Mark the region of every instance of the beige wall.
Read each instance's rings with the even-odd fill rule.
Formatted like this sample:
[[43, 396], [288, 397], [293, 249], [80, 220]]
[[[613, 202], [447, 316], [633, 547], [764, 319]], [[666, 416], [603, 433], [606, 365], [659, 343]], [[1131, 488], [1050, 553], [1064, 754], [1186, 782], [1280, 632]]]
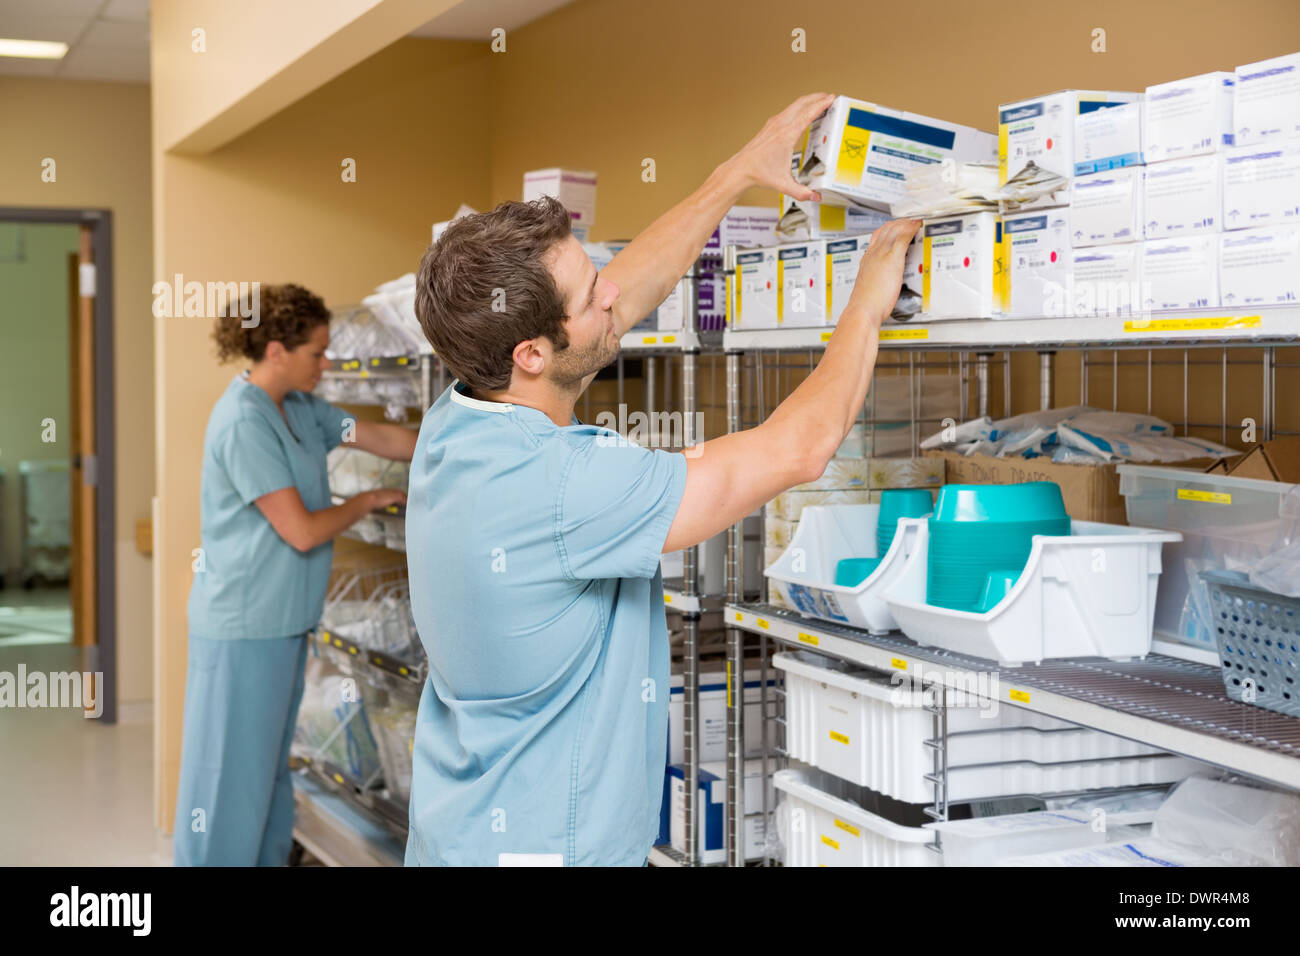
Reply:
[[[632, 236], [695, 187], [714, 166], [754, 134], [767, 117], [803, 93], [827, 89], [992, 130], [998, 102], [1070, 86], [1126, 89], [1300, 49], [1300, 9], [1288, 0], [1257, 0], [1232, 7], [1167, 0], [1135, 6], [1112, 2], [1040, 12], [1033, 45], [1019, 45], [1012, 66], [1002, 6], [943, 0], [919, 7], [831, 0], [807, 9], [772, 0], [705, 4], [683, 1], [581, 0], [507, 36], [507, 53], [489, 54], [486, 44], [404, 40], [348, 71], [213, 153], [180, 156], [161, 152], [198, 121], [172, 90], [192, 88], [194, 62], [159, 46], [185, 36], [195, 15], [219, 11], [214, 0], [190, 0], [154, 10], [155, 179], [157, 275], [221, 281], [293, 279], [316, 289], [336, 304], [357, 299], [375, 284], [414, 267], [433, 221], [449, 217], [461, 200], [481, 209], [519, 195], [523, 170], [553, 164], [595, 169], [601, 177], [595, 238]], [[203, 321], [161, 318], [156, 324], [158, 417], [158, 696], [156, 802], [159, 825], [171, 826], [185, 676], [185, 611], [191, 549], [198, 546], [198, 484], [203, 422], [232, 371], [215, 367]], [[1037, 406], [1036, 357], [1017, 356], [1016, 408]], [[216, 74], [203, 83], [224, 85], [203, 103], [231, 103], [244, 78]], [[346, 156], [358, 158], [358, 183], [339, 182], [339, 162]], [[1089, 52], [1091, 30], [1107, 29], [1110, 53]], [[790, 30], [807, 30], [808, 54], [790, 52]], [[657, 183], [639, 178], [645, 156], [657, 160]], [[742, 202], [776, 203], [775, 194], [753, 189]], [[994, 377], [993, 408], [1001, 409], [1000, 373]]]
[[[152, 696], [151, 594], [149, 561], [135, 549], [135, 520], [149, 515], [153, 484], [154, 441], [152, 384], [149, 373], [154, 347], [150, 315], [151, 233], [149, 89], [146, 85], [0, 77], [0, 205], [72, 208], [109, 208], [114, 214], [114, 359], [116, 422], [116, 534], [118, 694], [123, 704], [149, 701]], [[56, 160], [56, 182], [42, 182], [41, 163], [46, 156]]]

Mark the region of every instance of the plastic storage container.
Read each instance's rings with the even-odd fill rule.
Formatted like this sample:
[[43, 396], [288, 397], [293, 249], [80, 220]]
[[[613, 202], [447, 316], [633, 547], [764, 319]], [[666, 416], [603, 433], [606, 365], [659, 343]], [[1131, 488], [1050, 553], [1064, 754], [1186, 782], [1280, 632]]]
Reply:
[[916, 643], [989, 659], [1011, 666], [1052, 658], [1099, 657], [1122, 660], [1145, 656], [1150, 650], [1156, 590], [1161, 570], [1161, 546], [1180, 539], [1175, 532], [1077, 521], [1068, 536], [1034, 536], [1028, 562], [1015, 585], [998, 604], [986, 612], [966, 612], [926, 604], [928, 529], [922, 524], [911, 553], [882, 597], [901, 630]]
[[1198, 578], [1201, 571], [1222, 569], [1247, 571], [1254, 562], [1275, 549], [1286, 518], [1299, 518], [1284, 513], [1284, 498], [1295, 485], [1204, 473], [1170, 467], [1119, 465], [1120, 485], [1130, 525], [1179, 531], [1183, 539], [1167, 544], [1156, 599], [1154, 630], [1163, 639], [1213, 653], [1218, 649], [1209, 619], [1208, 594]]
[[[948, 692], [948, 800], [959, 802], [1018, 794], [1170, 782], [1187, 777], [1198, 765], [1135, 742], [992, 701], [979, 702], [950, 688]], [[934, 738], [933, 716], [921, 706], [934, 695], [894, 684], [889, 677], [849, 673], [781, 652], [772, 663], [786, 674], [786, 747], [790, 756], [843, 779], [908, 803], [927, 803], [933, 799], [933, 786], [924, 776], [933, 772], [932, 754], [925, 741]]]
[[[771, 586], [789, 606], [808, 616], [856, 626], [881, 635], [898, 627], [883, 597], [885, 590], [895, 581], [925, 524], [925, 519], [900, 518], [886, 555], [876, 555], [876, 535], [880, 504], [813, 506], [805, 507], [792, 540], [780, 558], [765, 570]], [[883, 557], [874, 572], [855, 586], [835, 585], [837, 566], [842, 559]]]
[[1234, 572], [1208, 571], [1200, 575], [1208, 588], [1209, 606], [1226, 691], [1229, 698], [1300, 718], [1300, 598], [1279, 595], [1253, 587]]
[[942, 864], [940, 856], [925, 845], [933, 842], [933, 834], [923, 826], [909, 827], [895, 823], [813, 785], [797, 770], [780, 770], [773, 775], [773, 785], [784, 797], [784, 806], [777, 815], [781, 838], [785, 847], [785, 866], [819, 866], [850, 867], [880, 866], [938, 866]]

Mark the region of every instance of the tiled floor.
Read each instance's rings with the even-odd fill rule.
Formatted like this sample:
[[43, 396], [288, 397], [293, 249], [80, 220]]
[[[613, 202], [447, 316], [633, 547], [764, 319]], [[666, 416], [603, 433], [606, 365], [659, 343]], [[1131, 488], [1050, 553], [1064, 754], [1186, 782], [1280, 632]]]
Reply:
[[[0, 712], [0, 865], [170, 865], [170, 838], [159, 837], [153, 825], [151, 717], [124, 715], [116, 726], [83, 717], [80, 709], [6, 707]], [[19, 663], [30, 673], [84, 670], [80, 650], [65, 639], [57, 643], [0, 637], [0, 670], [16, 675]], [[37, 626], [54, 627], [48, 613], [43, 618], [40, 611], [20, 613], [29, 628], [21, 633], [46, 636]]]
[[25, 644], [69, 644], [72, 638], [72, 618], [67, 587], [38, 588], [27, 590], [12, 585], [0, 591], [0, 646], [13, 646]]

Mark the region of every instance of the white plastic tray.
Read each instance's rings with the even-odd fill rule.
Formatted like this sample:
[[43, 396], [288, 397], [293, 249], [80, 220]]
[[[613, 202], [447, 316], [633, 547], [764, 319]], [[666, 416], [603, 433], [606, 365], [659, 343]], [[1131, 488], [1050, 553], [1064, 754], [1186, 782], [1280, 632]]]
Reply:
[[805, 616], [847, 624], [881, 635], [897, 628], [892, 613], [882, 597], [902, 571], [904, 561], [913, 550], [926, 519], [901, 519], [890, 547], [876, 571], [854, 588], [834, 585], [837, 565], [841, 559], [877, 557], [876, 531], [880, 507], [876, 504], [805, 507], [788, 549], [764, 573], [786, 604]]
[[928, 525], [922, 520], [914, 547], [883, 597], [900, 629], [915, 642], [997, 661], [1006, 667], [1053, 658], [1094, 657], [1127, 660], [1148, 655], [1151, 646], [1153, 617], [1163, 543], [1182, 540], [1176, 532], [1076, 521], [1069, 536], [1034, 536], [1028, 563], [1015, 585], [1000, 603], [983, 614], [926, 605], [928, 541]]
[[785, 865], [804, 867], [826, 866], [845, 867], [881, 866], [939, 866], [942, 861], [938, 854], [925, 847], [933, 841], [933, 834], [923, 827], [907, 827], [892, 822], [810, 785], [797, 770], [780, 770], [773, 775], [774, 787], [785, 795], [786, 809], [777, 815], [785, 848]]

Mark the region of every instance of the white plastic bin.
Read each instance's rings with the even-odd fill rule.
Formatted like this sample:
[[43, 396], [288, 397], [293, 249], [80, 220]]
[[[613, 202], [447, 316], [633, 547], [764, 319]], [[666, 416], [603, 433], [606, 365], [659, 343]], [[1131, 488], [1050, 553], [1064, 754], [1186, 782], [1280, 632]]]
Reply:
[[[990, 700], [977, 701], [973, 695], [948, 689], [948, 796], [950, 803], [1025, 793], [1046, 792], [1178, 780], [1193, 772], [1195, 764], [1135, 742]], [[933, 771], [932, 754], [924, 742], [934, 736], [933, 717], [921, 707], [934, 694], [894, 683], [890, 678], [848, 673], [781, 652], [772, 661], [786, 676], [786, 746], [790, 756], [841, 778], [908, 803], [927, 803], [933, 799], [933, 787], [924, 777]]]
[[933, 842], [933, 834], [924, 827], [907, 827], [888, 820], [814, 786], [797, 770], [781, 770], [773, 775], [774, 787], [784, 795], [784, 804], [777, 814], [778, 826], [785, 849], [785, 865], [805, 867], [823, 866], [844, 867], [887, 866], [939, 866], [942, 861], [937, 853], [926, 848], [926, 844]]
[[843, 559], [877, 557], [876, 530], [880, 508], [878, 504], [805, 507], [791, 542], [779, 560], [764, 571], [773, 589], [791, 606], [805, 616], [849, 624], [881, 635], [898, 627], [882, 596], [902, 572], [904, 561], [914, 549], [925, 519], [899, 519], [897, 531], [883, 561], [869, 577], [853, 588], [834, 584], [838, 562]]
[[1216, 641], [1209, 626], [1208, 594], [1198, 576], [1201, 571], [1215, 569], [1249, 571], [1258, 559], [1276, 549], [1290, 520], [1300, 520], [1300, 515], [1285, 514], [1284, 500], [1295, 485], [1204, 473], [1172, 467], [1119, 465], [1120, 487], [1130, 524], [1179, 532], [1181, 539], [1165, 546], [1164, 567], [1156, 597], [1154, 630], [1162, 639], [1217, 654]]
[[914, 548], [883, 598], [902, 632], [918, 643], [997, 661], [1005, 667], [1052, 658], [1097, 657], [1124, 660], [1145, 656], [1150, 650], [1156, 589], [1161, 570], [1161, 546], [1181, 539], [1176, 532], [1076, 521], [1067, 536], [1034, 536], [1027, 564], [1013, 588], [999, 604], [983, 614], [927, 605], [928, 525], [922, 521]]

